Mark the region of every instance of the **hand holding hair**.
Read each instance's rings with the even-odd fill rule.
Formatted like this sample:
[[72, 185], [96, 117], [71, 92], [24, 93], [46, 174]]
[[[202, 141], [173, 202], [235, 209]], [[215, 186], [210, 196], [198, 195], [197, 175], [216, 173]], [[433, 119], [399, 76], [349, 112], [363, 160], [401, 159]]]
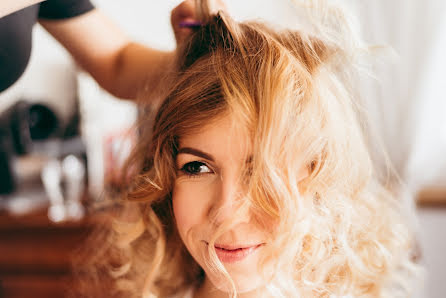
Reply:
[[207, 22], [205, 15], [210, 15], [202, 13], [202, 11], [209, 11], [216, 12], [220, 10], [225, 10], [227, 9], [226, 5], [223, 0], [205, 1], [199, 1], [200, 3], [198, 5], [196, 0], [186, 0], [181, 3], [176, 7], [172, 10], [171, 17], [171, 21], [172, 27], [174, 31], [176, 40], [178, 45], [182, 43], [188, 35], [192, 33], [194, 29], [195, 29]]

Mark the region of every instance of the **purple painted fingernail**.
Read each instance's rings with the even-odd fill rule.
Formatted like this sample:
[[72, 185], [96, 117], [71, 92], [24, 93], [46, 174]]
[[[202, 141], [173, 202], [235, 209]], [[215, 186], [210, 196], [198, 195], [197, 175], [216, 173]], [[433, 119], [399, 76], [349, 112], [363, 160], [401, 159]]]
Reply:
[[195, 28], [199, 27], [203, 25], [201, 22], [197, 21], [182, 21], [184, 22], [180, 22], [179, 27], [182, 28]]

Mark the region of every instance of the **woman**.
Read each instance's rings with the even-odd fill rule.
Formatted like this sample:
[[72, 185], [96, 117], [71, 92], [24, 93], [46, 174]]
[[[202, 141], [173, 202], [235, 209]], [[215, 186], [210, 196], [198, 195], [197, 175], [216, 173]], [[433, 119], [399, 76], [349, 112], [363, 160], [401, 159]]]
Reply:
[[[143, 116], [140, 140], [128, 165], [127, 177], [131, 177], [122, 216], [113, 223], [113, 233], [107, 238], [96, 238], [95, 255], [87, 265], [94, 265], [96, 276], [87, 283], [103, 288], [97, 292], [109, 297], [387, 297], [409, 297], [417, 266], [409, 258], [413, 239], [399, 211], [397, 202], [375, 177], [354, 108], [354, 101], [344, 83], [352, 63], [351, 44], [348, 39], [331, 39], [332, 34], [309, 35], [303, 31], [274, 31], [267, 25], [254, 22], [238, 23], [222, 12], [212, 16], [208, 13], [206, 1], [202, 1], [200, 14], [202, 25], [179, 52], [178, 71], [172, 79], [174, 83], [154, 117]], [[338, 10], [323, 10], [342, 25]], [[105, 282], [105, 276], [111, 277], [112, 286]]]

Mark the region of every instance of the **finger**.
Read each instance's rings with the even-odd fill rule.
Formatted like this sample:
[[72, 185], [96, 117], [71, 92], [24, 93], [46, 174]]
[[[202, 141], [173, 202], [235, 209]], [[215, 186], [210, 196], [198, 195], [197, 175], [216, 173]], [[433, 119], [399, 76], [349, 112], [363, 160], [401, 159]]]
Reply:
[[[171, 23], [174, 31], [177, 44], [179, 44], [189, 35], [197, 28], [203, 25], [202, 21], [197, 13], [196, 1], [192, 0], [185, 0], [172, 10], [171, 17]], [[226, 10], [226, 3], [222, 0], [209, 0], [208, 4], [209, 6], [208, 8], [211, 14], [215, 14], [221, 10]]]
[[172, 22], [176, 22], [179, 20], [188, 18], [192, 18], [192, 19], [196, 18], [195, 13], [196, 9], [195, 8], [195, 1], [193, 0], [186, 0], [181, 3], [172, 10], [171, 16], [171, 20]]
[[176, 7], [172, 10], [171, 17], [171, 22], [174, 32], [177, 44], [180, 44], [186, 37], [192, 33], [194, 28], [195, 28], [199, 25], [196, 17], [195, 0], [186, 0], [181, 3]]

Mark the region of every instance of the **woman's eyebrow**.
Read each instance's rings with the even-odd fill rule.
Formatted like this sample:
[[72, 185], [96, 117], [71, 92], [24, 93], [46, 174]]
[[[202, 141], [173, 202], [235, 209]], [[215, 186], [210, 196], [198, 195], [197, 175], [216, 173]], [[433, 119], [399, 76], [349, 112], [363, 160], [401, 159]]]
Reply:
[[189, 147], [183, 147], [178, 150], [177, 154], [183, 153], [190, 154], [200, 157], [204, 158], [213, 162], [215, 161], [213, 157], [209, 154], [202, 151], [201, 150]]

